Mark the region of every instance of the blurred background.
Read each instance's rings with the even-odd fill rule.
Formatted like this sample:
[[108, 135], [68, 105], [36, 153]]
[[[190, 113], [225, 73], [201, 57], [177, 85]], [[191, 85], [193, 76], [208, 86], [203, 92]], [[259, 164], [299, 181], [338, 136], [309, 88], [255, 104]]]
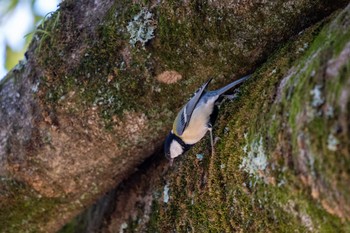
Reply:
[[12, 69], [17, 64], [19, 60], [23, 59], [26, 50], [32, 38], [35, 29], [47, 15], [56, 10], [61, 0], [0, 0], [0, 80], [4, 77], [8, 71]]

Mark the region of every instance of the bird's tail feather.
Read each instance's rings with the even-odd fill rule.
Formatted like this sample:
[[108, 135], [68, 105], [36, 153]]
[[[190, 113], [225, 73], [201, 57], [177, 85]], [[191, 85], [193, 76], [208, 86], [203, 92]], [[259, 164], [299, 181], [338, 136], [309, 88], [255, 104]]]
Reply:
[[216, 91], [218, 95], [222, 95], [223, 94], [232, 88], [240, 84], [249, 78], [252, 74], [250, 74], [248, 75], [243, 77], [225, 86], [220, 89], [219, 89]]

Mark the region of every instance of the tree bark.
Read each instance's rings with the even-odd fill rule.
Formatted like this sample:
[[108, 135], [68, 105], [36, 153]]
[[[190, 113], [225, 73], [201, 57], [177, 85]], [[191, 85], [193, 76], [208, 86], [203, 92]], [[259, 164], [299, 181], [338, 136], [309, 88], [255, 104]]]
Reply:
[[[216, 77], [211, 88], [216, 88], [254, 69], [265, 61], [280, 44], [342, 6], [348, 1], [329, 2], [321, 1], [277, 1], [263, 4], [259, 1], [161, 2], [136, 3], [107, 1], [67, 1], [62, 2], [59, 10], [40, 26], [27, 53], [27, 59], [23, 61], [1, 81], [0, 138], [1, 209], [0, 222], [6, 232], [53, 232], [107, 191], [127, 178], [150, 155], [159, 154], [162, 141], [178, 110], [192, 92], [211, 75]], [[346, 11], [334, 21], [334, 45], [324, 45], [319, 53], [311, 45], [322, 25], [318, 24], [302, 35], [300, 41], [288, 46], [254, 74], [254, 79], [243, 88], [239, 103], [223, 109], [216, 132], [223, 139], [216, 145], [221, 148], [214, 158], [208, 158], [205, 143], [198, 146], [175, 167], [165, 179], [171, 195], [168, 203], [164, 204], [158, 199], [162, 194], [156, 191], [150, 195], [145, 210], [151, 221], [146, 221], [136, 229], [159, 229], [159, 231], [195, 229], [232, 230], [258, 229], [259, 224], [268, 224], [268, 229], [279, 229], [279, 224], [269, 226], [270, 221], [291, 220], [290, 224], [300, 222], [309, 230], [318, 224], [313, 222], [308, 225], [310, 215], [301, 215], [299, 209], [304, 202], [311, 208], [317, 207], [330, 218], [347, 220], [349, 215], [347, 190], [338, 188], [348, 180], [348, 93], [347, 73], [342, 70], [348, 60], [347, 48], [339, 28], [349, 29]], [[303, 64], [308, 62], [307, 51], [320, 61], [312, 74], [305, 91]], [[272, 214], [277, 209], [263, 207], [276, 196], [270, 195], [271, 189], [291, 202], [275, 203], [282, 214], [291, 212], [287, 217]], [[155, 169], [154, 177], [167, 168], [157, 156], [145, 172]], [[110, 222], [111, 231], [124, 227], [129, 215]], [[204, 161], [197, 161], [195, 153], [205, 153]], [[328, 84], [328, 79], [335, 79], [344, 85]], [[333, 160], [336, 153], [341, 155], [341, 162]], [[134, 195], [138, 187], [127, 185]], [[234, 203], [249, 202], [236, 209]], [[325, 171], [321, 169], [329, 163], [333, 167]], [[253, 216], [262, 217], [252, 225]], [[301, 102], [308, 102], [308, 107], [303, 108]], [[244, 144], [247, 155], [242, 157]], [[311, 190], [311, 195], [306, 191], [305, 186]], [[328, 122], [327, 114], [333, 115]], [[296, 198], [297, 194], [303, 195], [301, 199]], [[288, 80], [295, 80], [296, 86]]]

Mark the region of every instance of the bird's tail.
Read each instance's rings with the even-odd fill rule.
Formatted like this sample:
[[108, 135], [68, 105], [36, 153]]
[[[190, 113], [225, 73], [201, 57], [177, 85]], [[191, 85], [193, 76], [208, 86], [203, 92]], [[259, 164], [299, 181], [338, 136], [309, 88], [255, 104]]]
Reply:
[[252, 74], [248, 74], [250, 75], [244, 76], [244, 77], [229, 84], [216, 91], [218, 95], [222, 95], [223, 94], [232, 88], [240, 84], [249, 78]]

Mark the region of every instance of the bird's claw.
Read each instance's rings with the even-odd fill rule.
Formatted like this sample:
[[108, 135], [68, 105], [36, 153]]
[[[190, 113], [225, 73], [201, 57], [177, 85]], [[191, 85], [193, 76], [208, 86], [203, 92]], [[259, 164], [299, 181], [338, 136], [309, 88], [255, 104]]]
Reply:
[[238, 96], [236, 92], [235, 94], [227, 95], [223, 95], [224, 97], [225, 98], [231, 101], [237, 98]]

